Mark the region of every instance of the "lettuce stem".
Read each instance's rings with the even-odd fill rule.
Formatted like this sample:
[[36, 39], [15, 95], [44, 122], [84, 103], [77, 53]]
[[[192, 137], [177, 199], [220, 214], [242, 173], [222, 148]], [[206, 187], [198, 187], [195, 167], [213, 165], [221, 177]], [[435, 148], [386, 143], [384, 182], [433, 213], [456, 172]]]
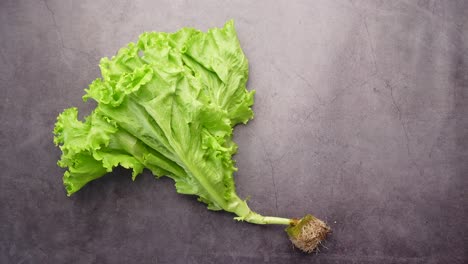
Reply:
[[269, 224], [286, 225], [290, 225], [292, 220], [290, 219], [278, 217], [267, 216], [263, 216], [253, 212], [251, 212], [255, 215], [252, 217], [246, 218], [246, 221], [250, 223], [257, 224]]
[[225, 210], [235, 213], [238, 216], [234, 219], [241, 221], [245, 221], [254, 224], [270, 224], [289, 225], [293, 223], [293, 220], [287, 218], [268, 216], [263, 216], [251, 210], [247, 204], [246, 201], [242, 200], [236, 195], [234, 198], [235, 202], [230, 203], [235, 208], [225, 208]]

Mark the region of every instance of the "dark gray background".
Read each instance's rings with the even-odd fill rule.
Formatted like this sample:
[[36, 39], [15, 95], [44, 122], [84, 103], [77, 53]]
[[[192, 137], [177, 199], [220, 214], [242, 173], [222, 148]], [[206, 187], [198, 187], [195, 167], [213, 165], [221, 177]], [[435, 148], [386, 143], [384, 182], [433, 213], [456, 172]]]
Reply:
[[[78, 1], [48, 0], [42, 1], [0, 0], [0, 133], [0, 263], [378, 263], [467, 263], [467, 257], [468, 95], [468, 2], [463, 0], [313, 1]], [[174, 31], [185, 25], [205, 29], [222, 26], [230, 18], [234, 18], [242, 47], [250, 61], [249, 89], [257, 89], [255, 109], [256, 118], [247, 125], [236, 128], [235, 137], [239, 145], [237, 183], [241, 197], [251, 196], [250, 207], [264, 214], [297, 217], [312, 213], [327, 221], [334, 230], [319, 254], [307, 255], [293, 249], [281, 227], [252, 225], [233, 221], [230, 214], [209, 211], [192, 197], [177, 195], [170, 179], [155, 180], [147, 171], [132, 183], [128, 171], [121, 169], [90, 184], [71, 198], [66, 198], [61, 179], [63, 170], [55, 166], [61, 152], [52, 144], [52, 131], [56, 116], [65, 108], [76, 105], [87, 115], [95, 104], [81, 102], [84, 88], [99, 75], [98, 62], [101, 57], [110, 55], [145, 31]]]

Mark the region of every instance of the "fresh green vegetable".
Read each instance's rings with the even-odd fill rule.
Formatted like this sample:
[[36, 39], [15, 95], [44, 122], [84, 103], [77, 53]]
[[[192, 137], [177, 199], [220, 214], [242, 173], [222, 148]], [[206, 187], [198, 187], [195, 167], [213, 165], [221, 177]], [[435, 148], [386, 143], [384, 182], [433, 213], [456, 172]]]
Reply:
[[69, 195], [75, 193], [89, 182], [103, 176], [118, 165], [133, 170], [133, 179], [147, 167], [156, 177], [167, 176], [174, 180], [177, 192], [196, 196], [212, 210], [224, 210], [238, 215], [235, 219], [256, 224], [279, 224], [289, 226], [287, 230], [293, 242], [304, 235], [304, 230], [314, 229], [314, 235], [302, 239], [314, 240], [306, 247], [294, 242], [308, 252], [312, 251], [330, 230], [322, 221], [310, 221], [314, 217], [308, 216], [300, 220], [267, 216], [263, 216], [252, 211], [245, 201], [236, 194], [233, 174], [236, 169], [232, 156], [238, 148], [232, 140], [233, 127], [240, 123], [247, 123], [253, 116], [252, 109], [254, 91], [247, 91], [248, 63], [240, 47], [232, 20], [221, 29], [215, 28], [205, 33], [192, 28], [184, 28], [175, 33], [150, 32], [142, 34], [137, 43], [131, 43], [111, 59], [103, 58], [100, 63], [102, 77], [92, 81], [83, 98], [86, 102], [90, 98], [97, 102], [97, 108], [82, 122], [77, 119], [78, 112], [77, 108], [69, 108], [59, 115], [54, 131], [54, 142], [63, 151], [58, 165], [67, 169], [62, 180]]

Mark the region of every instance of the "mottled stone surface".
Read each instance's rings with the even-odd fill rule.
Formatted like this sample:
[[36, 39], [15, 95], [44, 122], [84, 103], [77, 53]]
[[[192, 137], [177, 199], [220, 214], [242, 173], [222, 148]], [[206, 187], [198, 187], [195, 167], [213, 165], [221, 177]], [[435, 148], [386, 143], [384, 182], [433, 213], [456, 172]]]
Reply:
[[[2, 0], [0, 4], [0, 117], [0, 263], [364, 263], [467, 263], [468, 85], [468, 2], [463, 0], [271, 1], [96, 1], [46, 0], [42, 1]], [[170, 179], [155, 180], [147, 171], [132, 184], [129, 171], [120, 169], [90, 184], [71, 198], [66, 198], [61, 179], [63, 170], [55, 166], [61, 152], [52, 144], [52, 129], [57, 114], [67, 107], [76, 106], [88, 114], [94, 103], [81, 103], [84, 88], [99, 75], [98, 62], [101, 57], [110, 56], [144, 31], [174, 31], [186, 25], [202, 29], [223, 25], [230, 17], [235, 20], [241, 44], [250, 62], [249, 89], [256, 89], [255, 120], [236, 129], [235, 136], [239, 145], [237, 181], [238, 191], [243, 198], [249, 195], [252, 208], [264, 214], [296, 217], [312, 213], [327, 221], [334, 231], [318, 255], [305, 255], [292, 248], [281, 227], [252, 225], [233, 221], [230, 214], [209, 211], [192, 197], [177, 195]]]

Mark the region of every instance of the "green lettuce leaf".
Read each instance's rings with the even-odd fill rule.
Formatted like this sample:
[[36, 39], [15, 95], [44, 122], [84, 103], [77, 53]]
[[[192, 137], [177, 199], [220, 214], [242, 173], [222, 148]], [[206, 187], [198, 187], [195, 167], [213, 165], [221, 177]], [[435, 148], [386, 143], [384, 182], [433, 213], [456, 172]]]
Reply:
[[173, 178], [178, 193], [195, 195], [211, 209], [233, 211], [245, 203], [236, 195], [233, 173], [236, 169], [232, 156], [238, 148], [232, 140], [233, 127], [239, 123], [245, 123], [253, 117], [252, 107], [254, 91], [246, 91], [246, 83], [248, 76], [248, 62], [240, 46], [231, 20], [222, 29], [214, 28], [205, 33], [191, 28], [185, 28], [175, 33], [150, 32], [142, 34], [137, 43], [130, 43], [110, 59], [104, 58], [100, 61], [101, 77], [92, 82], [82, 99], [94, 99], [98, 104], [93, 113], [82, 122], [77, 119], [77, 108], [66, 109], [59, 117], [55, 127], [55, 142], [62, 149], [62, 157], [58, 164], [67, 169], [63, 179], [68, 195], [73, 194], [89, 182], [102, 176], [118, 165], [132, 169], [134, 178], [146, 167], [157, 177], [166, 176]]

